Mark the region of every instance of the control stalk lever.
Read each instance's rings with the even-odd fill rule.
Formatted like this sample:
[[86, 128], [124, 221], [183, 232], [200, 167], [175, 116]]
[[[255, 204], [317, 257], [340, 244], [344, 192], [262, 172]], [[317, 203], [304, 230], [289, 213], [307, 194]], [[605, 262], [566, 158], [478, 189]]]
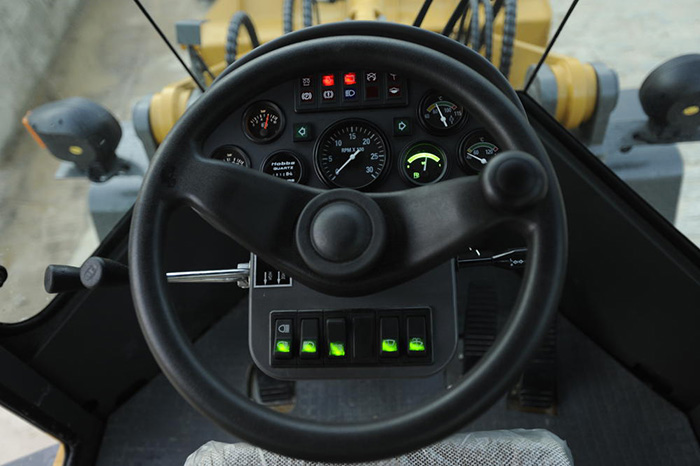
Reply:
[[[45, 271], [44, 286], [47, 293], [57, 293], [109, 286], [128, 285], [129, 281], [128, 267], [122, 263], [109, 259], [97, 257], [91, 257], [80, 267], [75, 267], [63, 265], [49, 265]], [[235, 282], [241, 288], [249, 288], [250, 282], [250, 263], [240, 263], [237, 268], [231, 269], [175, 272], [168, 272], [166, 275], [169, 283], [230, 283]]]
[[491, 265], [507, 269], [523, 269], [526, 263], [527, 248], [513, 248], [497, 254], [489, 256], [482, 256], [466, 259], [458, 259], [457, 264], [459, 269], [460, 268]]

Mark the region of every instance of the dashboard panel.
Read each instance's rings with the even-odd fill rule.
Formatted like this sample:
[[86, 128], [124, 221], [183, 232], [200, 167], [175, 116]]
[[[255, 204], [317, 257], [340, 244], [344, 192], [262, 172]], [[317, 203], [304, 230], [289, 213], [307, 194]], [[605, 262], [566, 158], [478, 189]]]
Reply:
[[[358, 70], [335, 70], [290, 80], [254, 97], [230, 114], [206, 140], [202, 151], [206, 156], [241, 165], [290, 181], [322, 189], [348, 188], [371, 192], [385, 192], [412, 188], [452, 178], [478, 174], [499, 149], [496, 143], [466, 108], [438, 90], [388, 71]], [[449, 362], [456, 348], [456, 262], [452, 260], [405, 284], [369, 296], [350, 298], [331, 297], [310, 289], [253, 255], [251, 259], [252, 277], [250, 293], [250, 350], [257, 365], [270, 376], [286, 379], [349, 377], [389, 377], [424, 376], [437, 372]]]
[[206, 141], [203, 149], [204, 155], [247, 166], [287, 180], [319, 188], [344, 187], [372, 192], [400, 190], [461, 176], [477, 174], [499, 150], [499, 145], [470, 113], [468, 109], [436, 90], [389, 72], [360, 70], [354, 71], [342, 70], [300, 77], [286, 82], [250, 99], [247, 105], [232, 112]]

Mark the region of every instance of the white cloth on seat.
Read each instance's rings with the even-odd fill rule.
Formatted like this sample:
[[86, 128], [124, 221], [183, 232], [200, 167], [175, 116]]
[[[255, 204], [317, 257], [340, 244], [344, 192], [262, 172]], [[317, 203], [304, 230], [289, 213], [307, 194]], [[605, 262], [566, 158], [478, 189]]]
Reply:
[[[397, 457], [368, 463], [355, 463], [360, 466], [413, 466], [417, 465], [466, 466], [573, 466], [573, 460], [566, 442], [550, 432], [540, 429], [529, 430], [516, 429], [459, 434], [413, 452]], [[207, 443], [188, 457], [184, 466], [335, 466], [339, 463], [324, 463], [304, 461], [275, 454], [245, 443], [227, 444], [212, 441]]]

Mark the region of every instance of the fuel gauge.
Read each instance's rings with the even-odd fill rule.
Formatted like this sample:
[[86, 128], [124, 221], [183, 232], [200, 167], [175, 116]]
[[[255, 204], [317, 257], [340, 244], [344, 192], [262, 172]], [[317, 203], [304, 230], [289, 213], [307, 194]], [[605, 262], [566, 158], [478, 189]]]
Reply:
[[461, 145], [459, 161], [463, 169], [470, 172], [480, 172], [484, 169], [486, 165], [500, 150], [488, 132], [480, 128], [466, 136]]
[[412, 183], [419, 185], [424, 185], [434, 183], [443, 178], [447, 169], [447, 158], [444, 151], [436, 145], [428, 142], [422, 142], [410, 146], [403, 154], [402, 158], [401, 171], [405, 178]]

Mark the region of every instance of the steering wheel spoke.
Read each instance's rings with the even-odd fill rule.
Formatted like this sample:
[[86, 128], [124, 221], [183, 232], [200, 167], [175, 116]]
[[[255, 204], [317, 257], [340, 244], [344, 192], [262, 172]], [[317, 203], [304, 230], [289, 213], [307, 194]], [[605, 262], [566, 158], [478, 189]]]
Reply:
[[293, 243], [295, 225], [301, 211], [308, 202], [322, 191], [301, 185], [284, 181], [241, 166], [195, 156], [191, 159], [183, 171], [182, 178], [176, 186], [176, 198], [188, 205], [210, 224], [230, 237], [249, 250], [265, 255], [279, 257], [286, 261], [296, 256]]

